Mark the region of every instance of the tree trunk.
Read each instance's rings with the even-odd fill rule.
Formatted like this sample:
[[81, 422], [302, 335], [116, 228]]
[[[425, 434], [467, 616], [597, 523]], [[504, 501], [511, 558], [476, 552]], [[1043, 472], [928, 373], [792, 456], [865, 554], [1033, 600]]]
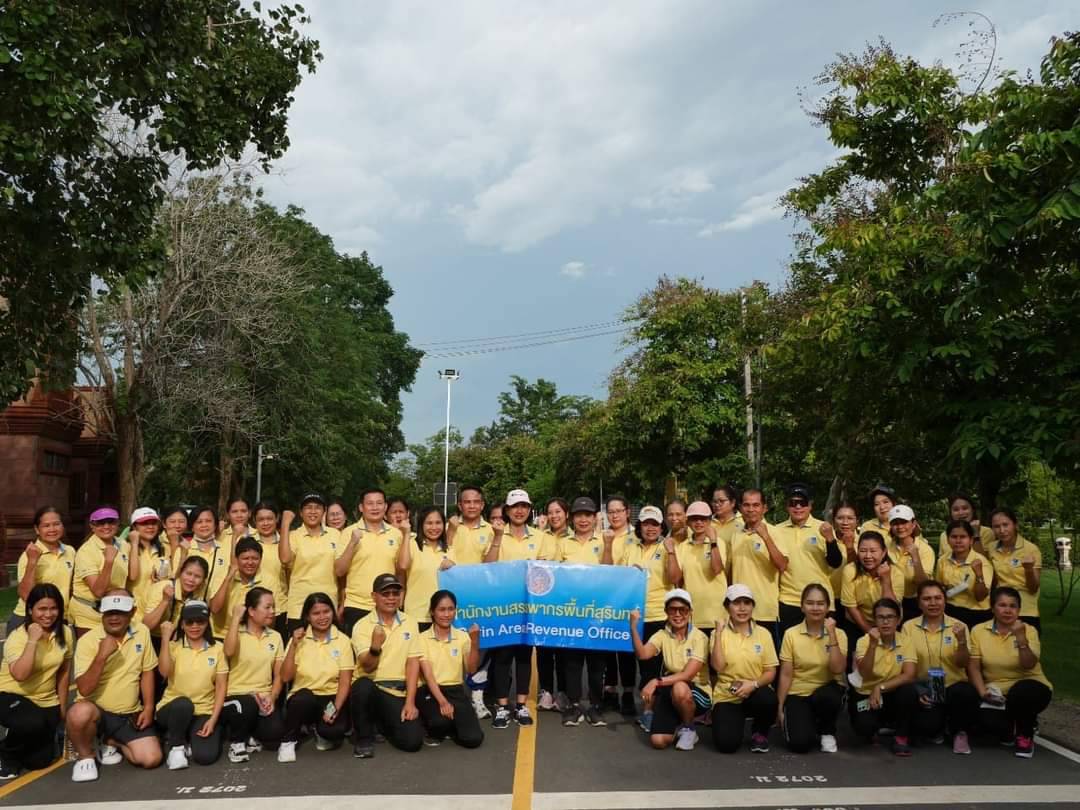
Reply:
[[119, 486], [119, 509], [122, 521], [133, 511], [137, 504], [145, 478], [145, 461], [142, 429], [137, 417], [131, 413], [115, 413], [117, 437], [117, 474]]
[[844, 492], [845, 480], [839, 475], [835, 475], [830, 487], [822, 515], [823, 520], [831, 521], [835, 506], [843, 497]]
[[982, 525], [990, 526], [990, 514], [997, 505], [997, 500], [1004, 478], [1004, 472], [999, 464], [991, 462], [989, 463], [979, 463], [976, 468], [978, 480], [979, 517]]
[[218, 514], [224, 516], [228, 500], [232, 496], [233, 476], [233, 471], [236, 464], [234, 442], [234, 435], [232, 431], [225, 431], [222, 436], [219, 451], [219, 463], [218, 502], [217, 508]]

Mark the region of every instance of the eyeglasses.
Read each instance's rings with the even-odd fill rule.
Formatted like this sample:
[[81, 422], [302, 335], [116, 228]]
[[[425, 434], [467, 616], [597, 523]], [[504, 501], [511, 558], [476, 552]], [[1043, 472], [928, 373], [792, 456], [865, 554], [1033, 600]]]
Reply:
[[683, 606], [670, 606], [665, 608], [666, 612], [671, 615], [688, 615], [690, 612], [690, 608]]
[[731, 502], [731, 499], [727, 498], [714, 498], [712, 501], [713, 504], [720, 504], [724, 503]]
[[801, 499], [791, 499], [787, 501], [787, 507], [798, 508], [809, 506], [808, 501]]

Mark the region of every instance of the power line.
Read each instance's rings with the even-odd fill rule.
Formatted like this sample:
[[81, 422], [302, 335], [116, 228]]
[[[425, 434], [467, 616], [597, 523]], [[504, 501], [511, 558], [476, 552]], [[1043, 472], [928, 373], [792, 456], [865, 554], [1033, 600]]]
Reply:
[[436, 359], [510, 351], [569, 342], [608, 335], [621, 334], [629, 331], [630, 327], [626, 326], [622, 328], [586, 334], [572, 335], [564, 337], [521, 344], [508, 344], [488, 347], [437, 352], [425, 354], [425, 359]]
[[631, 323], [639, 319], [627, 319], [623, 318], [606, 322], [543, 331], [477, 338], [440, 341], [431, 341], [414, 345], [421, 349], [428, 348], [438, 351], [446, 351], [469, 347], [473, 344], [480, 345], [496, 343], [507, 341], [517, 342], [523, 340], [547, 338], [582, 332], [591, 332]]

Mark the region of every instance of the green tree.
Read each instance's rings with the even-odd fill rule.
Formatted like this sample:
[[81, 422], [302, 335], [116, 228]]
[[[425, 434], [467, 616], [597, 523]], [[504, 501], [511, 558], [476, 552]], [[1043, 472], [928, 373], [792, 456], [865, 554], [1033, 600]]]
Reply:
[[499, 393], [500, 414], [490, 427], [478, 429], [473, 438], [473, 443], [491, 443], [516, 435], [539, 436], [554, 424], [570, 419], [578, 418], [591, 402], [590, 398], [581, 396], [559, 395], [555, 383], [540, 378], [533, 384], [515, 374], [511, 378], [512, 391]]
[[238, 160], [252, 147], [265, 164], [287, 148], [286, 116], [303, 69], [311, 71], [319, 58], [318, 43], [299, 32], [309, 20], [300, 5], [276, 4], [264, 12], [257, 1], [246, 7], [237, 0], [147, 0], [140, 2], [30, 0], [6, 4], [0, 18], [0, 268], [0, 400], [6, 402], [20, 395], [38, 370], [69, 386], [76, 347], [75, 313], [81, 311], [95, 276], [112, 286], [134, 282], [161, 267], [166, 242], [154, 226], [168, 175], [180, 168], [208, 169], [227, 159]]

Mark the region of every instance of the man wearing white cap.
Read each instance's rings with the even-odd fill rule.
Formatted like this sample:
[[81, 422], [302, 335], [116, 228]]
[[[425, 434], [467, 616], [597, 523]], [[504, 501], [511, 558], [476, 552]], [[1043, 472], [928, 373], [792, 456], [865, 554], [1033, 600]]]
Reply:
[[918, 617], [921, 613], [916, 595], [918, 585], [932, 576], [935, 568], [936, 556], [933, 550], [917, 531], [918, 526], [912, 508], [905, 504], [898, 504], [889, 511], [890, 536], [885, 543], [890, 556], [904, 574], [904, 592], [902, 598], [903, 621]]
[[97, 757], [103, 765], [115, 765], [126, 759], [137, 767], [154, 768], [161, 762], [162, 752], [153, 721], [155, 683], [153, 673], [158, 661], [152, 645], [149, 632], [144, 625], [131, 623], [135, 608], [133, 597], [125, 589], [111, 589], [102, 597], [100, 625], [80, 638], [75, 654], [74, 670], [77, 699], [66, 713], [66, 731], [77, 756], [72, 777], [75, 782], [93, 781], [99, 777], [95, 757], [95, 739], [101, 739]]
[[[497, 705], [492, 724], [494, 728], [507, 728], [512, 717], [519, 725], [531, 725], [533, 721], [526, 705], [531, 676], [532, 647], [525, 645], [514, 645], [495, 648], [492, 661], [493, 691]], [[528, 493], [522, 489], [514, 489], [507, 494], [504, 510], [509, 524], [509, 528], [504, 528], [500, 519], [493, 520], [492, 525], [495, 535], [483, 558], [485, 563], [537, 559], [545, 536], [543, 532], [531, 529], [528, 524], [532, 506]], [[509, 704], [512, 668], [516, 690], [516, 703], [512, 712]]]

